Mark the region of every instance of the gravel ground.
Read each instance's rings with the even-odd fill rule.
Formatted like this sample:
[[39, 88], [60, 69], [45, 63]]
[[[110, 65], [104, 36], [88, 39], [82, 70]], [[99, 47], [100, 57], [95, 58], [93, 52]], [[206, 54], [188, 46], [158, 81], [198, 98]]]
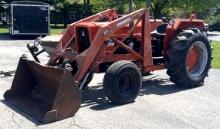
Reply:
[[[169, 81], [169, 78], [164, 70], [155, 72], [151, 75], [143, 78], [143, 87], [138, 97], [134, 103], [121, 106], [114, 105], [107, 101], [102, 89], [102, 84], [103, 74], [96, 74], [89, 86], [89, 88], [82, 91], [83, 98], [83, 102], [80, 109], [74, 117], [48, 124], [42, 124], [26, 114], [15, 108], [6, 102], [3, 97], [3, 93], [10, 88], [13, 78], [13, 76], [7, 77], [0, 76], [0, 129], [36, 129], [40, 128], [44, 129], [71, 129], [146, 129], [202, 129], [220, 129], [220, 88], [219, 84], [220, 80], [220, 71], [211, 69], [209, 75], [206, 79], [204, 86], [192, 89], [182, 90], [175, 87], [174, 84]], [[29, 42], [33, 42], [28, 40], [0, 40], [0, 71], [14, 70], [16, 68], [19, 57], [25, 53], [29, 55], [25, 45]], [[47, 59], [47, 55], [45, 54], [40, 58], [46, 61]]]

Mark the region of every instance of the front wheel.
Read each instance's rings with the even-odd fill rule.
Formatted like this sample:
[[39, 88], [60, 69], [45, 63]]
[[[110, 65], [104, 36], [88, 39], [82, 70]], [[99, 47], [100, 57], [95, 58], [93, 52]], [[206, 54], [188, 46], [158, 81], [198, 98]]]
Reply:
[[135, 100], [140, 90], [142, 84], [141, 79], [141, 74], [140, 70], [137, 66], [137, 65], [131, 62], [127, 61], [118, 61], [110, 66], [107, 70], [104, 79], [104, 91], [107, 96], [113, 103], [120, 104], [124, 104], [132, 102]]
[[178, 39], [175, 41], [171, 43], [170, 48], [168, 54], [168, 68], [167, 73], [170, 77], [171, 81], [175, 83], [177, 87], [186, 88], [195, 87], [202, 84], [204, 81], [204, 79], [207, 75], [210, 67], [211, 61], [211, 49], [210, 44], [208, 40], [205, 35], [200, 32], [194, 34], [189, 37]]

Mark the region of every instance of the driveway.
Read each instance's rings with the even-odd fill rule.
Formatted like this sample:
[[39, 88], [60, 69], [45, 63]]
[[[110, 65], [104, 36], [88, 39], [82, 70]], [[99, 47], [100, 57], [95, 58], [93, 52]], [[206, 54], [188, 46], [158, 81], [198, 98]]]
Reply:
[[[0, 129], [45, 129], [61, 129], [118, 129], [177, 129], [220, 129], [220, 88], [219, 84], [220, 80], [220, 71], [211, 69], [207, 78], [206, 78], [204, 86], [192, 89], [182, 90], [175, 87], [173, 83], [170, 82], [165, 70], [155, 72], [151, 75], [143, 78], [143, 86], [138, 97], [135, 102], [127, 105], [117, 106], [109, 102], [103, 92], [102, 85], [103, 74], [96, 74], [88, 88], [82, 91], [83, 98], [83, 102], [80, 109], [74, 117], [44, 125], [40, 123], [31, 117], [12, 106], [4, 100], [3, 95], [6, 90], [10, 88], [14, 76], [8, 77], [0, 76]], [[31, 40], [0, 40], [0, 71], [14, 70], [16, 68], [19, 57], [24, 53], [28, 54], [28, 51], [25, 46], [29, 42], [34, 42]], [[46, 61], [48, 56], [45, 54], [40, 58]]]
[[220, 32], [208, 32], [209, 39], [212, 40], [216, 41], [220, 41]]

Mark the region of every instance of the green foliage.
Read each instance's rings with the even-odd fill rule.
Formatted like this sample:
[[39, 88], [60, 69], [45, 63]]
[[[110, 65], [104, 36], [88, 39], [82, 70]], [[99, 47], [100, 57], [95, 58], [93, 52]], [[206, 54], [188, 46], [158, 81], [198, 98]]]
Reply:
[[120, 13], [124, 13], [126, 12], [128, 8], [128, 3], [130, 3], [126, 0], [91, 0], [92, 8], [94, 12], [99, 12], [109, 8], [113, 8], [117, 9]]
[[220, 1], [218, 0], [151, 0], [151, 9], [154, 14], [154, 16], [158, 18], [162, 16], [160, 15], [165, 15], [178, 16], [179, 18], [179, 14], [182, 17], [187, 17], [190, 13], [195, 12], [197, 13], [199, 17], [203, 18], [208, 16], [208, 13], [206, 13], [212, 10], [212, 9], [217, 7], [220, 5]]
[[66, 29], [62, 28], [64, 29], [60, 28], [51, 28], [51, 35], [57, 35], [61, 33]]
[[91, 5], [89, 5], [90, 1], [90, 0], [54, 0], [53, 7], [54, 5], [56, 12], [55, 10], [55, 15], [57, 15], [57, 13], [61, 13], [62, 17], [63, 15], [64, 26], [66, 27], [69, 22], [70, 22], [69, 17], [70, 19], [70, 14], [83, 15], [84, 17], [90, 15], [92, 13], [91, 10]]
[[71, 7], [71, 5], [77, 4], [81, 2], [80, 0], [54, 0], [54, 4], [52, 5], [54, 5], [56, 9], [58, 9], [62, 10], [62, 9]]
[[[189, 14], [195, 11], [200, 18], [204, 18], [209, 17], [209, 12], [212, 11], [213, 8], [216, 8], [220, 6], [220, 1], [218, 0], [133, 0], [134, 3], [133, 6], [135, 10], [145, 7], [146, 7], [148, 1], [151, 1], [150, 8], [152, 13], [151, 14], [155, 16], [153, 17], [160, 18], [161, 16], [188, 17]], [[104, 10], [108, 8], [116, 8], [121, 13], [127, 13], [128, 11], [129, 4], [129, 0], [91, 0], [91, 4], [93, 5], [92, 11], [97, 12]]]
[[216, 41], [214, 41], [212, 42], [213, 50], [213, 56], [212, 67], [218, 69], [220, 69], [220, 60], [219, 62], [220, 58], [220, 42]]
[[216, 15], [213, 15], [209, 16], [206, 20], [205, 18], [205, 22], [209, 24], [213, 24], [219, 22], [220, 22], [220, 14]]
[[[189, 13], [195, 12], [199, 18], [207, 19], [207, 22], [211, 23], [214, 19], [214, 21], [218, 21], [220, 16], [220, 10], [217, 10], [218, 14], [215, 13], [217, 12], [212, 13], [218, 8], [220, 8], [220, 0], [38, 0], [39, 1], [52, 3], [56, 10], [62, 12], [67, 15], [69, 11], [70, 12], [87, 12], [96, 13], [104, 10], [109, 8], [113, 8], [117, 9], [119, 13], [128, 13], [129, 7], [129, 1], [133, 1], [133, 8], [136, 10], [141, 8], [146, 7], [147, 3], [151, 1], [150, 5], [151, 15], [155, 17], [155, 18], [159, 18], [163, 16], [178, 17], [188, 17]], [[5, 0], [6, 2], [10, 2], [15, 0]]]

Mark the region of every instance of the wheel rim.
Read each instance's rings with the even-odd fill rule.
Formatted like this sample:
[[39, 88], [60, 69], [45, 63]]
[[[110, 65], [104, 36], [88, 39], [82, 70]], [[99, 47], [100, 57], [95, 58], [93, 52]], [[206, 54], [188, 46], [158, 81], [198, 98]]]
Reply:
[[126, 95], [128, 95], [132, 93], [134, 89], [133, 84], [134, 86], [134, 81], [133, 76], [129, 73], [124, 73], [121, 77], [119, 81], [119, 89], [121, 93], [121, 94]]
[[203, 73], [206, 67], [208, 60], [208, 53], [207, 49], [205, 45], [202, 41], [196, 41], [198, 42], [194, 42], [188, 51], [187, 56], [186, 64], [186, 68], [187, 74], [188, 74], [190, 78], [195, 79], [199, 78]]

